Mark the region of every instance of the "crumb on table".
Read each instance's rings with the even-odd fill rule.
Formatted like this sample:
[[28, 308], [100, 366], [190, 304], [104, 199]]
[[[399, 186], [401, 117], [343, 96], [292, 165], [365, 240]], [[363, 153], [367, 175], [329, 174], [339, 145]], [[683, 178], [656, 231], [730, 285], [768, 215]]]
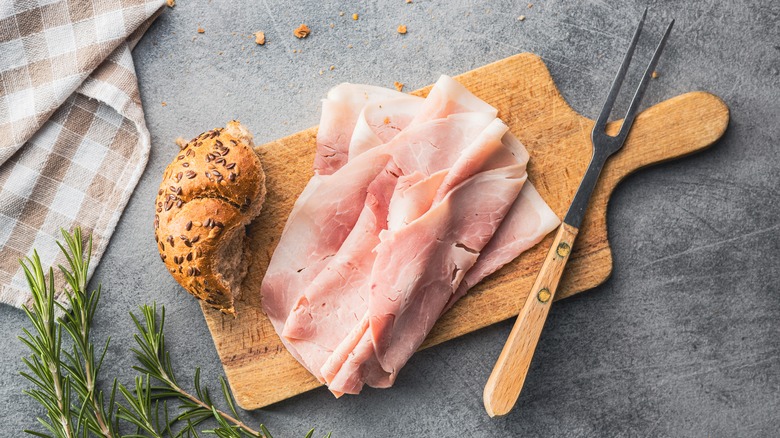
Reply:
[[333, 71], [335, 68], [334, 64], [333, 66], [332, 64], [329, 68], [329, 70]]
[[651, 78], [653, 79], [657, 79], [660, 76], [658, 72], [657, 71], [653, 71], [651, 74]]
[[179, 137], [175, 140], [175, 144], [181, 149], [185, 149], [184, 148], [187, 144], [187, 139], [186, 141], [183, 137]]
[[265, 35], [263, 31], [259, 31], [254, 34], [256, 44], [260, 45], [264, 45], [266, 41]]
[[295, 36], [300, 39], [305, 38], [309, 35], [311, 31], [309, 27], [305, 24], [301, 24], [299, 27], [294, 30], [294, 36]]
[[167, 103], [164, 101], [162, 101], [161, 104], [163, 107], [167, 106]]
[[166, 3], [169, 8], [173, 8], [175, 5], [175, 0], [167, 0]]
[[394, 84], [394, 86], [399, 92], [403, 90], [404, 84], [397, 81], [395, 81]]
[[197, 32], [201, 34], [205, 33], [205, 29], [201, 27], [198, 27]]
[[519, 21], [523, 21], [527, 18], [523, 15], [521, 15], [516, 19]]
[[406, 34], [407, 32], [407, 27], [404, 25], [399, 25], [397, 28], [397, 32], [400, 34]]
[[356, 13], [355, 12], [352, 16], [353, 21], [354, 20], [358, 20], [359, 19], [359, 15]]

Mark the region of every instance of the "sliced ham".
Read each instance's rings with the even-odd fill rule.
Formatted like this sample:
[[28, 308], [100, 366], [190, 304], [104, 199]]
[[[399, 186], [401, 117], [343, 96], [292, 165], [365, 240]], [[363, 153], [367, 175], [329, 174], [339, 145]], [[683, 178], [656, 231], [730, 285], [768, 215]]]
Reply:
[[417, 96], [404, 95], [402, 97], [374, 102], [365, 105], [358, 117], [349, 143], [349, 159], [353, 159], [360, 154], [388, 142], [409, 125], [425, 100]]
[[[398, 170], [391, 160], [369, 185], [362, 210], [354, 226], [335, 254], [328, 258], [327, 263], [305, 288], [293, 307], [285, 322], [282, 336], [299, 351], [312, 349], [312, 345], [316, 345], [318, 351], [314, 354], [302, 355], [304, 361], [317, 377], [324, 362], [349, 333], [354, 325], [359, 324], [367, 308], [368, 296], [368, 281], [374, 262], [373, 248], [379, 243], [378, 235], [382, 229], [386, 228], [388, 207], [398, 175]], [[326, 356], [320, 356], [320, 349], [328, 352]]]
[[520, 254], [536, 245], [550, 232], [558, 227], [560, 220], [548, 206], [530, 182], [526, 182], [521, 191], [498, 230], [481, 252], [476, 264], [468, 271], [455, 293], [445, 307], [444, 311], [448, 310], [455, 302], [466, 294], [470, 288], [486, 277], [513, 260]]
[[495, 108], [475, 96], [462, 85], [448, 76], [442, 75], [431, 90], [426, 98], [424, 103], [418, 114], [417, 113], [410, 124], [416, 124], [465, 112], [481, 112], [495, 118], [498, 112]]
[[[345, 325], [342, 332], [335, 336], [328, 327], [343, 326], [343, 318], [336, 323], [330, 307], [312, 310], [312, 303], [331, 303], [336, 307], [349, 303], [356, 306], [363, 302], [357, 282], [360, 277], [354, 270], [341, 286], [349, 283], [350, 287], [333, 288], [344, 274], [342, 265], [351, 257], [370, 263], [374, 256], [369, 253], [378, 242], [378, 233], [387, 227], [386, 215], [372, 226], [366, 221], [376, 219], [376, 210], [366, 216], [372, 205], [370, 193], [374, 180], [381, 177], [382, 172], [408, 175], [416, 173], [427, 174], [449, 168], [492, 121], [482, 114], [463, 113], [446, 118], [431, 121], [406, 130], [388, 143], [363, 154], [331, 175], [314, 177], [294, 206], [261, 287], [265, 308], [278, 333], [282, 334], [287, 346], [295, 349], [299, 359], [318, 379], [324, 380], [319, 370], [335, 347], [351, 327]], [[393, 191], [396, 183], [378, 185]], [[351, 251], [353, 243], [364, 252]], [[376, 240], [373, 245], [366, 246], [372, 238]], [[364, 312], [357, 312], [357, 320], [361, 317]], [[374, 236], [365, 233], [373, 229]], [[333, 223], [333, 229], [329, 229], [328, 223]], [[286, 327], [288, 320], [293, 325]], [[366, 222], [359, 221], [365, 216]]]
[[[357, 221], [365, 203], [368, 185], [387, 167], [388, 157], [384, 155], [367, 155], [355, 160], [356, 165], [340, 169], [340, 179], [338, 184], [329, 176], [314, 177], [304, 191], [307, 196], [302, 196], [295, 205], [267, 269], [261, 288], [263, 308], [278, 334], [283, 333], [285, 321], [307, 287], [328, 263], [328, 259], [337, 253]], [[291, 353], [306, 366], [301, 354], [305, 351], [307, 357], [321, 356], [325, 361], [330, 352], [314, 343], [305, 345], [300, 341], [295, 349], [283, 335], [282, 341]], [[316, 369], [308, 368], [314, 375], [320, 377]]]
[[350, 143], [360, 113], [366, 105], [383, 100], [402, 98], [409, 96], [397, 91], [375, 86], [344, 83], [337, 86], [329, 91], [326, 98], [322, 100], [323, 109], [317, 137], [317, 146], [314, 167], [315, 173], [321, 175], [330, 175], [345, 164], [348, 160]]
[[434, 325], [439, 316], [475, 284], [542, 239], [559, 221], [526, 179], [527, 151], [496, 116], [497, 111], [447, 76], [442, 76], [425, 99], [377, 87], [343, 84], [334, 88], [323, 102], [323, 115], [318, 135], [315, 174], [295, 204], [261, 286], [263, 306], [287, 349], [318, 379], [336, 395], [359, 393], [363, 386], [388, 387]]
[[526, 178], [524, 166], [519, 164], [476, 174], [452, 190], [444, 199], [415, 221], [397, 231], [385, 231], [380, 236], [381, 242], [375, 250], [377, 254], [371, 277], [369, 308], [371, 334], [377, 356], [383, 369], [394, 375], [418, 348], [457, 289], [466, 272], [474, 265], [482, 248], [486, 245], [499, 225]]

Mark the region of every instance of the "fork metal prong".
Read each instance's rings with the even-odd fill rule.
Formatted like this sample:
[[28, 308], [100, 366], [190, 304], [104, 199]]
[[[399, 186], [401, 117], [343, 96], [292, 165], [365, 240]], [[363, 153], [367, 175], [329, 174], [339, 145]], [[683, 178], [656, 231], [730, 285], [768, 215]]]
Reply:
[[636, 117], [645, 91], [651, 76], [657, 64], [674, 24], [673, 19], [668, 26], [662, 38], [656, 48], [652, 58], [647, 67], [640, 83], [636, 90], [623, 121], [619, 132], [617, 136], [623, 139], [626, 137]]
[[604, 104], [594, 127], [594, 134], [597, 130], [603, 132], [625, 77], [636, 47], [644, 24], [648, 9], [645, 8], [641, 19], [635, 31], [628, 49], [625, 55], [621, 66], [613, 82], [607, 98]]
[[617, 136], [608, 135], [605, 131], [607, 121], [631, 60], [647, 13], [646, 9], [632, 39], [631, 44], [610, 90], [609, 95], [599, 118], [594, 126], [591, 136], [593, 147], [593, 154], [589, 165], [564, 219], [565, 223], [578, 229], [582, 223], [590, 198], [606, 160], [622, 147], [630, 130], [635, 118], [646, 87], [671, 31], [674, 20], [668, 26], [664, 35], [656, 48], [655, 52], [635, 93], [624, 121]]

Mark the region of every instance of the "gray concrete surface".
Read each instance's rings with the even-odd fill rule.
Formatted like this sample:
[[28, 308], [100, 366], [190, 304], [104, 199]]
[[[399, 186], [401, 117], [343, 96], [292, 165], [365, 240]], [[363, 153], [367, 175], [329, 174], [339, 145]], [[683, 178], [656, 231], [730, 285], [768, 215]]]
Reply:
[[[265, 422], [278, 437], [302, 436], [310, 425], [339, 437], [384, 436], [777, 436], [780, 425], [780, 208], [778, 152], [780, 148], [780, 3], [760, 1], [650, 2], [649, 30], [639, 49], [644, 62], [664, 23], [674, 16], [678, 22], [645, 100], [648, 105], [690, 90], [708, 90], [722, 97], [731, 108], [731, 124], [723, 140], [704, 153], [642, 171], [626, 180], [615, 193], [608, 215], [615, 261], [613, 277], [601, 287], [554, 305], [517, 409], [505, 418], [489, 419], [482, 408], [481, 389], [511, 325], [505, 322], [417, 354], [404, 369], [395, 387], [336, 400], [323, 388], [247, 415], [247, 419]], [[162, 170], [176, 151], [173, 140], [238, 118], [253, 129], [260, 144], [318, 123], [320, 99], [331, 86], [345, 80], [388, 86], [399, 80], [411, 90], [432, 82], [442, 73], [456, 74], [525, 50], [543, 56], [564, 96], [581, 113], [595, 117], [645, 3], [634, 1], [538, 1], [529, 9], [526, 2], [399, 0], [377, 2], [179, 0], [175, 9], [164, 11], [134, 52], [153, 148], [149, 164], [96, 274], [106, 290], [97, 325], [100, 337], [113, 336], [104, 374], [130, 382], [132, 359], [127, 350], [133, 329], [127, 313], [143, 303], [163, 303], [169, 311], [168, 338], [182, 381], [199, 364], [206, 382], [214, 382], [223, 371], [197, 304], [174, 283], [157, 257], [151, 230], [154, 197]], [[0, 390], [0, 436], [21, 436], [20, 429], [33, 427], [40, 408], [20, 392], [28, 385], [17, 376], [25, 350], [15, 336], [26, 322], [21, 311], [3, 306], [0, 311], [0, 349], [3, 353]], [[313, 29], [309, 39], [295, 40], [291, 31], [303, 21]], [[260, 48], [247, 35], [261, 29], [269, 42]], [[405, 37], [394, 32], [399, 23], [409, 26]]]

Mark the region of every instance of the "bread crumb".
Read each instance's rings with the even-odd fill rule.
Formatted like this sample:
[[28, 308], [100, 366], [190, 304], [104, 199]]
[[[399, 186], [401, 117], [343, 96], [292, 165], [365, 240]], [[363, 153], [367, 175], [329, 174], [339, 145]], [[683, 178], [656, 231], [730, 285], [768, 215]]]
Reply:
[[175, 144], [181, 149], [185, 149], [184, 148], [187, 144], [187, 139], [186, 141], [183, 137], [179, 137], [175, 140]]
[[334, 28], [335, 26], [335, 24], [333, 23], [331, 23], [329, 24], [330, 28]]
[[353, 45], [352, 44], [348, 44], [347, 48], [349, 49], [353, 48]]
[[335, 68], [334, 64], [333, 66], [332, 64], [329, 68], [329, 70], [333, 71]]
[[407, 32], [407, 27], [404, 25], [399, 25], [397, 28], [397, 32], [400, 34], [406, 34]]
[[294, 36], [295, 36], [300, 39], [305, 38], [309, 35], [311, 31], [309, 27], [305, 24], [301, 24], [299, 27], [294, 30]]
[[411, 4], [412, 2], [412, 0], [406, 0], [407, 5], [408, 4]]
[[341, 11], [339, 12], [339, 16], [344, 16], [345, 14], [345, 12]]
[[161, 104], [163, 107], [167, 106], [167, 103], [164, 101], [162, 101]]
[[385, 117], [383, 122], [385, 123], [383, 124], [388, 124], [390, 123], [390, 119], [389, 117]]
[[319, 73], [319, 75], [323, 75], [324, 71], [322, 70], [320, 70]]
[[516, 19], [519, 21], [523, 21], [527, 18], [523, 15], [521, 15]]
[[394, 86], [399, 92], [403, 90], [404, 84], [397, 81], [395, 81], [394, 84]]
[[293, 49], [292, 51], [293, 53], [297, 53], [299, 51], [297, 49]]
[[197, 32], [201, 34], [205, 33], [205, 29], [201, 27], [200, 26], [197, 30]]
[[259, 31], [254, 34], [255, 38], [255, 41], [257, 45], [264, 45], [266, 41], [265, 35], [263, 31]]
[[358, 20], [359, 19], [359, 15], [356, 13], [355, 12], [352, 16], [353, 21], [354, 20]]
[[529, 9], [533, 7], [533, 4], [532, 3], [528, 3], [527, 7], [529, 8]]
[[173, 8], [175, 5], [175, 0], [167, 0], [166, 3], [169, 8]]
[[651, 74], [651, 78], [653, 79], [657, 79], [660, 76], [658, 72], [657, 71], [653, 71]]

